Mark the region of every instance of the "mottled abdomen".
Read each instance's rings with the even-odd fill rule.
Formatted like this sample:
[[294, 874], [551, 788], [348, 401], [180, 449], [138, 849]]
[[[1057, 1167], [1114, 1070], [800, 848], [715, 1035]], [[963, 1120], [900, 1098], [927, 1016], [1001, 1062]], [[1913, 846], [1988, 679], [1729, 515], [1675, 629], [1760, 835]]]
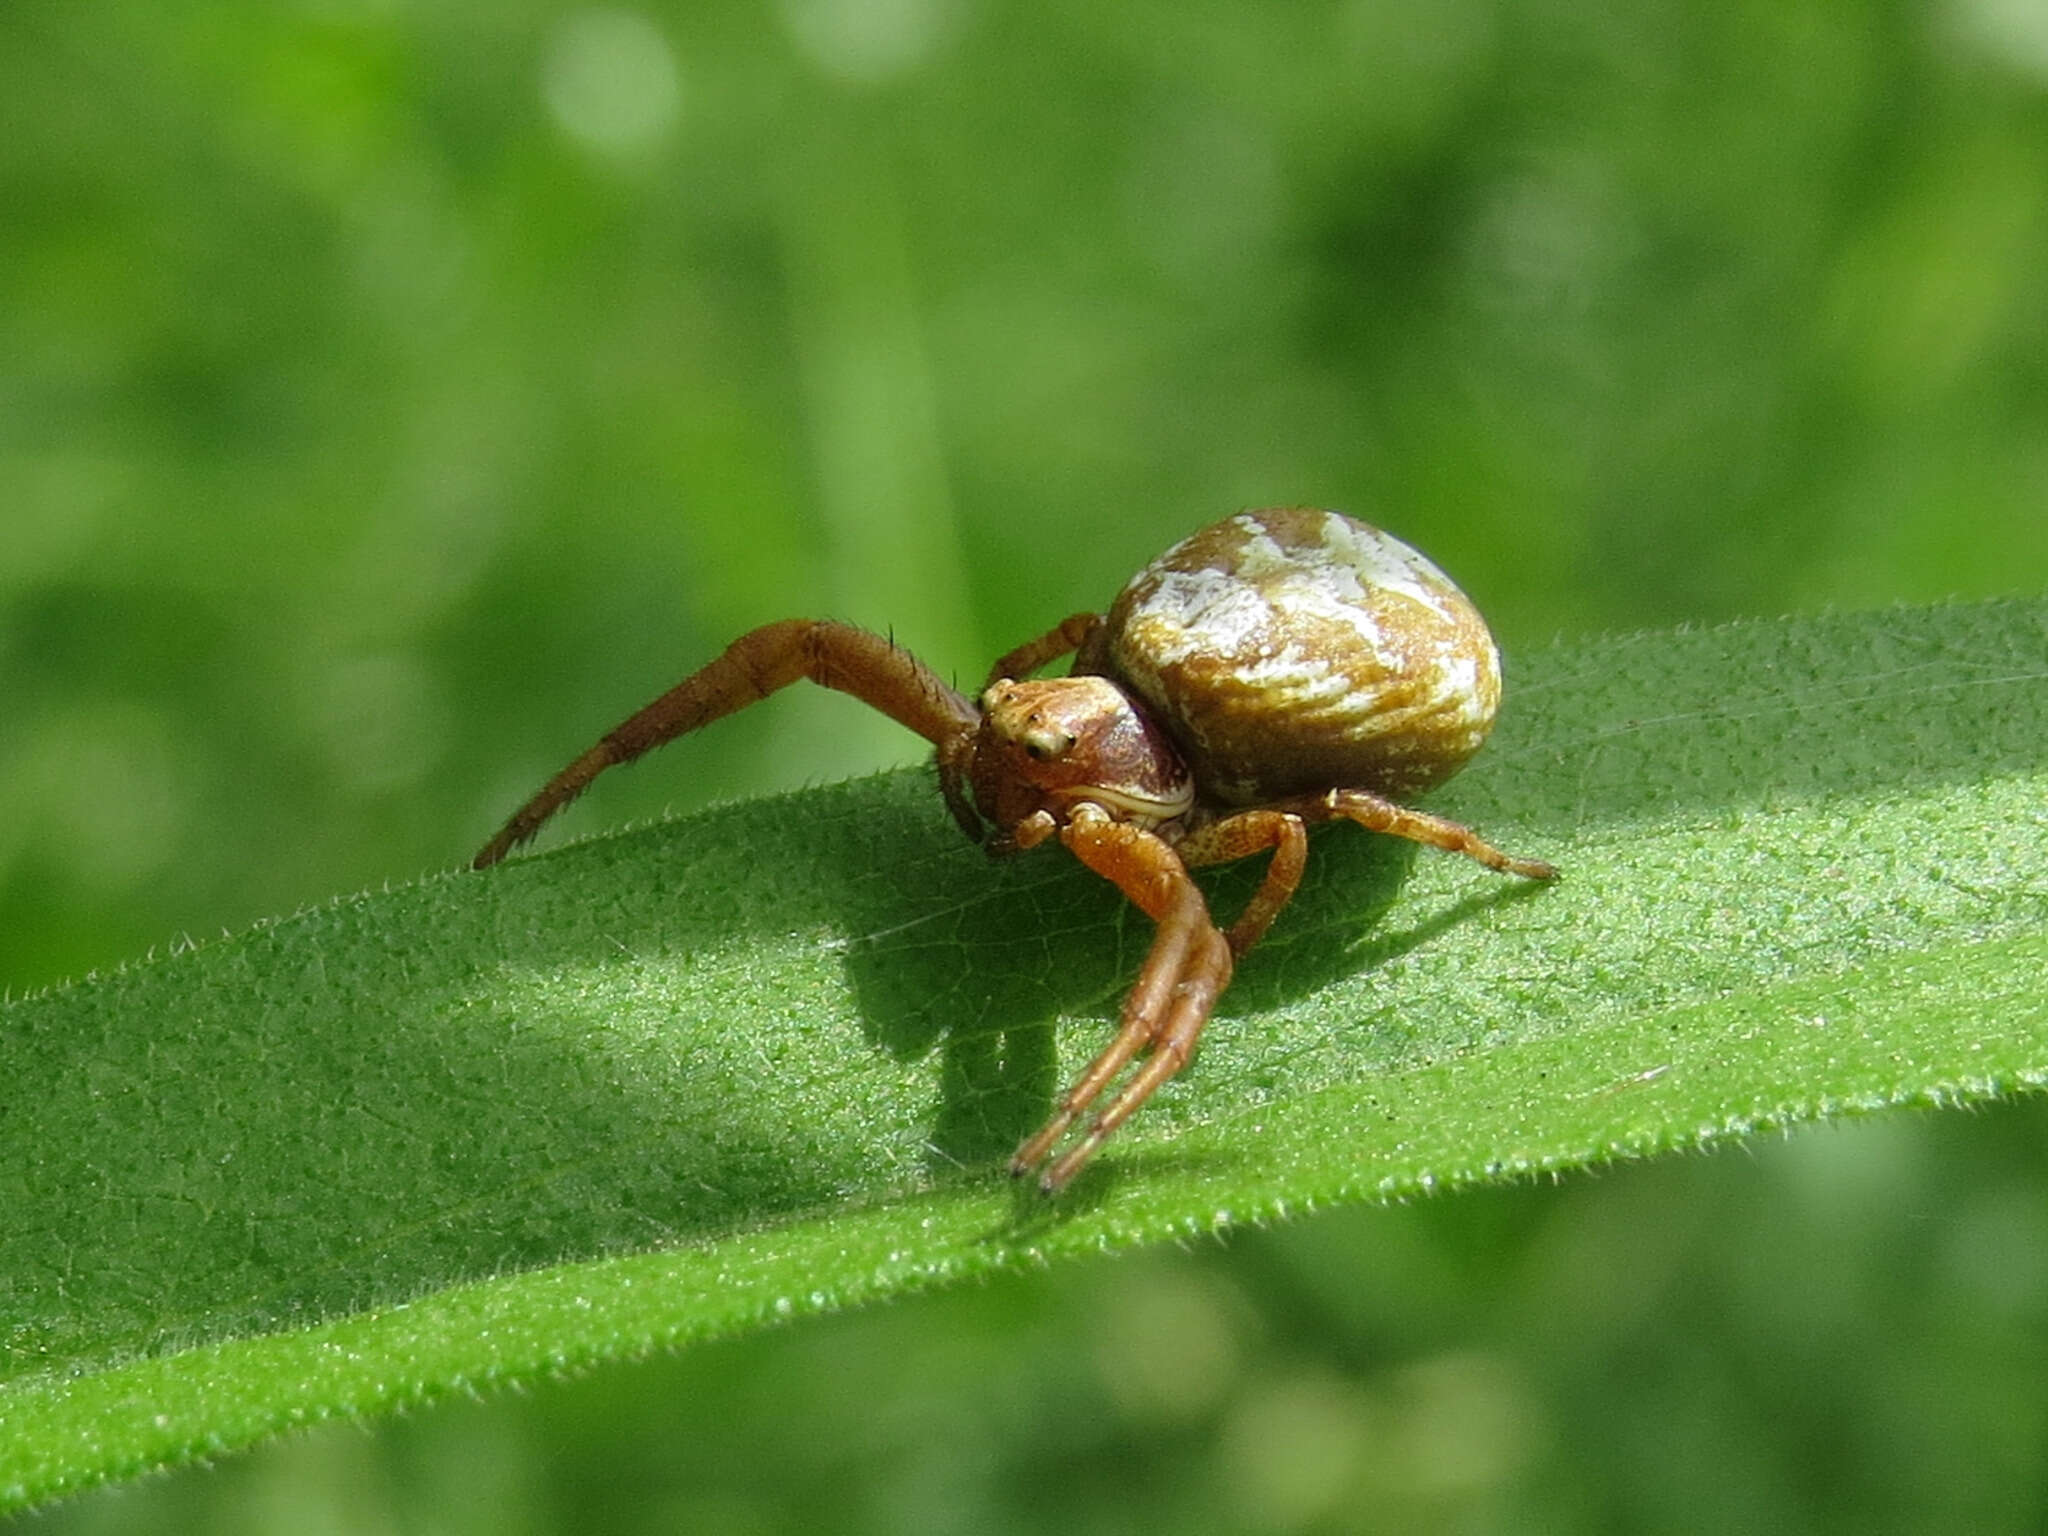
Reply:
[[1115, 600], [1101, 641], [1082, 665], [1119, 676], [1167, 728], [1189, 759], [1200, 794], [1215, 802], [1247, 804], [1340, 787], [1362, 788], [1396, 798], [1419, 793], [1451, 776], [1483, 742], [1493, 722], [1500, 693], [1499, 659], [1491, 635], [1472, 604], [1439, 569], [1402, 541], [1338, 513], [1307, 508], [1242, 513], [1188, 537], [1140, 572]]

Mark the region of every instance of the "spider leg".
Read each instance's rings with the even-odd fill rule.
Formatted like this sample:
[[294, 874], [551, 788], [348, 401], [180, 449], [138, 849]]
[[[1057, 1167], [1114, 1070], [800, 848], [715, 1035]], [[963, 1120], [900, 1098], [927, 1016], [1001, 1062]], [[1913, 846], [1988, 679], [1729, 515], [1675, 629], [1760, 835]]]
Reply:
[[1153, 1056], [1091, 1122], [1080, 1142], [1042, 1174], [1040, 1188], [1052, 1194], [1069, 1181], [1103, 1140], [1191, 1057], [1199, 1034], [1231, 973], [1231, 952], [1178, 853], [1154, 833], [1110, 819], [1097, 808], [1083, 804], [1060, 837], [1082, 862], [1111, 881], [1158, 926], [1138, 981], [1125, 1001], [1117, 1034], [1063, 1096], [1049, 1122], [1017, 1149], [1009, 1167], [1019, 1177], [1042, 1165], [1073, 1124], [1135, 1055], [1150, 1045]]
[[1193, 929], [1181, 928], [1171, 932], [1161, 929], [1137, 985], [1126, 1000], [1116, 1035], [1067, 1090], [1055, 1112], [1040, 1130], [1018, 1147], [1009, 1164], [1013, 1175], [1021, 1176], [1042, 1164], [1078, 1117], [1152, 1037], [1162, 1010], [1174, 998], [1174, 989], [1185, 963]]
[[1072, 615], [1050, 631], [1019, 646], [996, 661], [990, 670], [984, 685], [984, 689], [1006, 679], [1013, 680], [1026, 678], [1048, 663], [1081, 647], [1102, 622], [1100, 615], [1085, 612]]
[[1082, 1137], [1043, 1172], [1039, 1185], [1048, 1194], [1065, 1187], [1101, 1144], [1168, 1079], [1178, 1073], [1193, 1056], [1199, 1035], [1232, 972], [1232, 948], [1212, 926], [1198, 935], [1190, 961], [1175, 989], [1172, 1008], [1152, 1042], [1150, 1053], [1140, 1068], [1107, 1105], [1095, 1115]]
[[1312, 823], [1344, 818], [1371, 829], [1469, 857], [1497, 871], [1545, 881], [1557, 878], [1558, 870], [1547, 862], [1517, 857], [1503, 852], [1460, 823], [1399, 804], [1361, 789], [1336, 789], [1325, 794], [1281, 802], [1275, 807]]
[[716, 721], [802, 678], [854, 696], [939, 746], [942, 758], [956, 758], [980, 719], [974, 705], [908, 652], [881, 636], [839, 622], [793, 619], [760, 627], [739, 637], [719, 657], [625, 720], [560, 772], [516, 812], [474, 859], [473, 868], [490, 866], [533, 836], [545, 821], [579, 795], [600, 772]]
[[1263, 882], [1226, 935], [1233, 957], [1240, 957], [1261, 938], [1295, 893], [1307, 861], [1306, 827], [1300, 815], [1273, 808], [1242, 811], [1202, 827], [1184, 837], [1177, 846], [1183, 861], [1193, 867], [1228, 862], [1271, 848], [1273, 852]]

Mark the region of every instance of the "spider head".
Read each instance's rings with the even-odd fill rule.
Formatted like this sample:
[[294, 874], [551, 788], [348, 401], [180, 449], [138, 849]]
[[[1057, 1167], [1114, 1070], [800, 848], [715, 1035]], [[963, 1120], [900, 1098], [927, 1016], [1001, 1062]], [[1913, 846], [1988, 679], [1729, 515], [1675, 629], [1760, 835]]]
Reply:
[[1016, 850], [1020, 825], [1044, 812], [1054, 825], [1064, 822], [1078, 803], [1093, 803], [1114, 818], [1152, 828], [1186, 814], [1194, 800], [1192, 778], [1171, 741], [1117, 683], [1097, 675], [1033, 681], [997, 680], [981, 696], [981, 720], [951, 773], [971, 783], [974, 806], [994, 827], [985, 844], [993, 855]]

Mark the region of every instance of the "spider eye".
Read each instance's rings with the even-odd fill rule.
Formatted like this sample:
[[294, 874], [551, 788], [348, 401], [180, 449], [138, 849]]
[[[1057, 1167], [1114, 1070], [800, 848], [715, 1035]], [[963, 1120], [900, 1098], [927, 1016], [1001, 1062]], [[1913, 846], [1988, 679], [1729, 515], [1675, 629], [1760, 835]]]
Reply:
[[1076, 747], [1077, 737], [1072, 733], [1051, 729], [1034, 719], [1029, 729], [1021, 734], [1018, 739], [1027, 755], [1034, 761], [1043, 762], [1059, 759]]

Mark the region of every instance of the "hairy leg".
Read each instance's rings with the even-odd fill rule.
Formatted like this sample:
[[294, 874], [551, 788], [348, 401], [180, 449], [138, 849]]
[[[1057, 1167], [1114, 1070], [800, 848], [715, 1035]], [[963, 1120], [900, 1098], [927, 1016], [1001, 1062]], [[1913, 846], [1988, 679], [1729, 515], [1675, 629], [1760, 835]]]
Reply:
[[1241, 956], [1260, 939], [1295, 893], [1306, 864], [1307, 846], [1306, 828], [1301, 817], [1285, 810], [1255, 809], [1236, 813], [1191, 832], [1177, 845], [1184, 862], [1196, 866], [1228, 862], [1271, 848], [1274, 852], [1261, 885], [1226, 935], [1233, 956]]
[[1090, 1123], [1078, 1143], [1041, 1174], [1040, 1187], [1050, 1194], [1069, 1181], [1104, 1140], [1192, 1056], [1199, 1034], [1231, 973], [1231, 952], [1178, 853], [1155, 834], [1111, 819], [1087, 806], [1059, 834], [1081, 862], [1111, 881], [1158, 926], [1139, 979], [1125, 1001], [1117, 1034], [1074, 1083], [1044, 1127], [1019, 1147], [1009, 1166], [1020, 1177], [1043, 1165], [1072, 1126], [1138, 1052], [1151, 1047], [1152, 1057]]
[[1025, 679], [1048, 663], [1080, 648], [1102, 621], [1098, 614], [1080, 613], [1071, 616], [1053, 629], [1021, 645], [997, 660], [991, 668], [984, 685], [984, 690], [1000, 681]]
[[1313, 823], [1346, 818], [1377, 832], [1397, 836], [1472, 858], [1494, 870], [1537, 880], [1557, 879], [1558, 870], [1547, 862], [1517, 857], [1503, 852], [1460, 823], [1396, 803], [1369, 792], [1352, 789], [1334, 789], [1322, 795], [1300, 797], [1271, 807]]
[[840, 622], [796, 619], [763, 626], [740, 636], [716, 659], [625, 720], [555, 776], [516, 813], [473, 859], [475, 869], [489, 866], [532, 837], [549, 818], [579, 795], [599, 773], [735, 712], [802, 678], [853, 695], [939, 746], [943, 755], [975, 728], [979, 718], [973, 704], [891, 640]]

